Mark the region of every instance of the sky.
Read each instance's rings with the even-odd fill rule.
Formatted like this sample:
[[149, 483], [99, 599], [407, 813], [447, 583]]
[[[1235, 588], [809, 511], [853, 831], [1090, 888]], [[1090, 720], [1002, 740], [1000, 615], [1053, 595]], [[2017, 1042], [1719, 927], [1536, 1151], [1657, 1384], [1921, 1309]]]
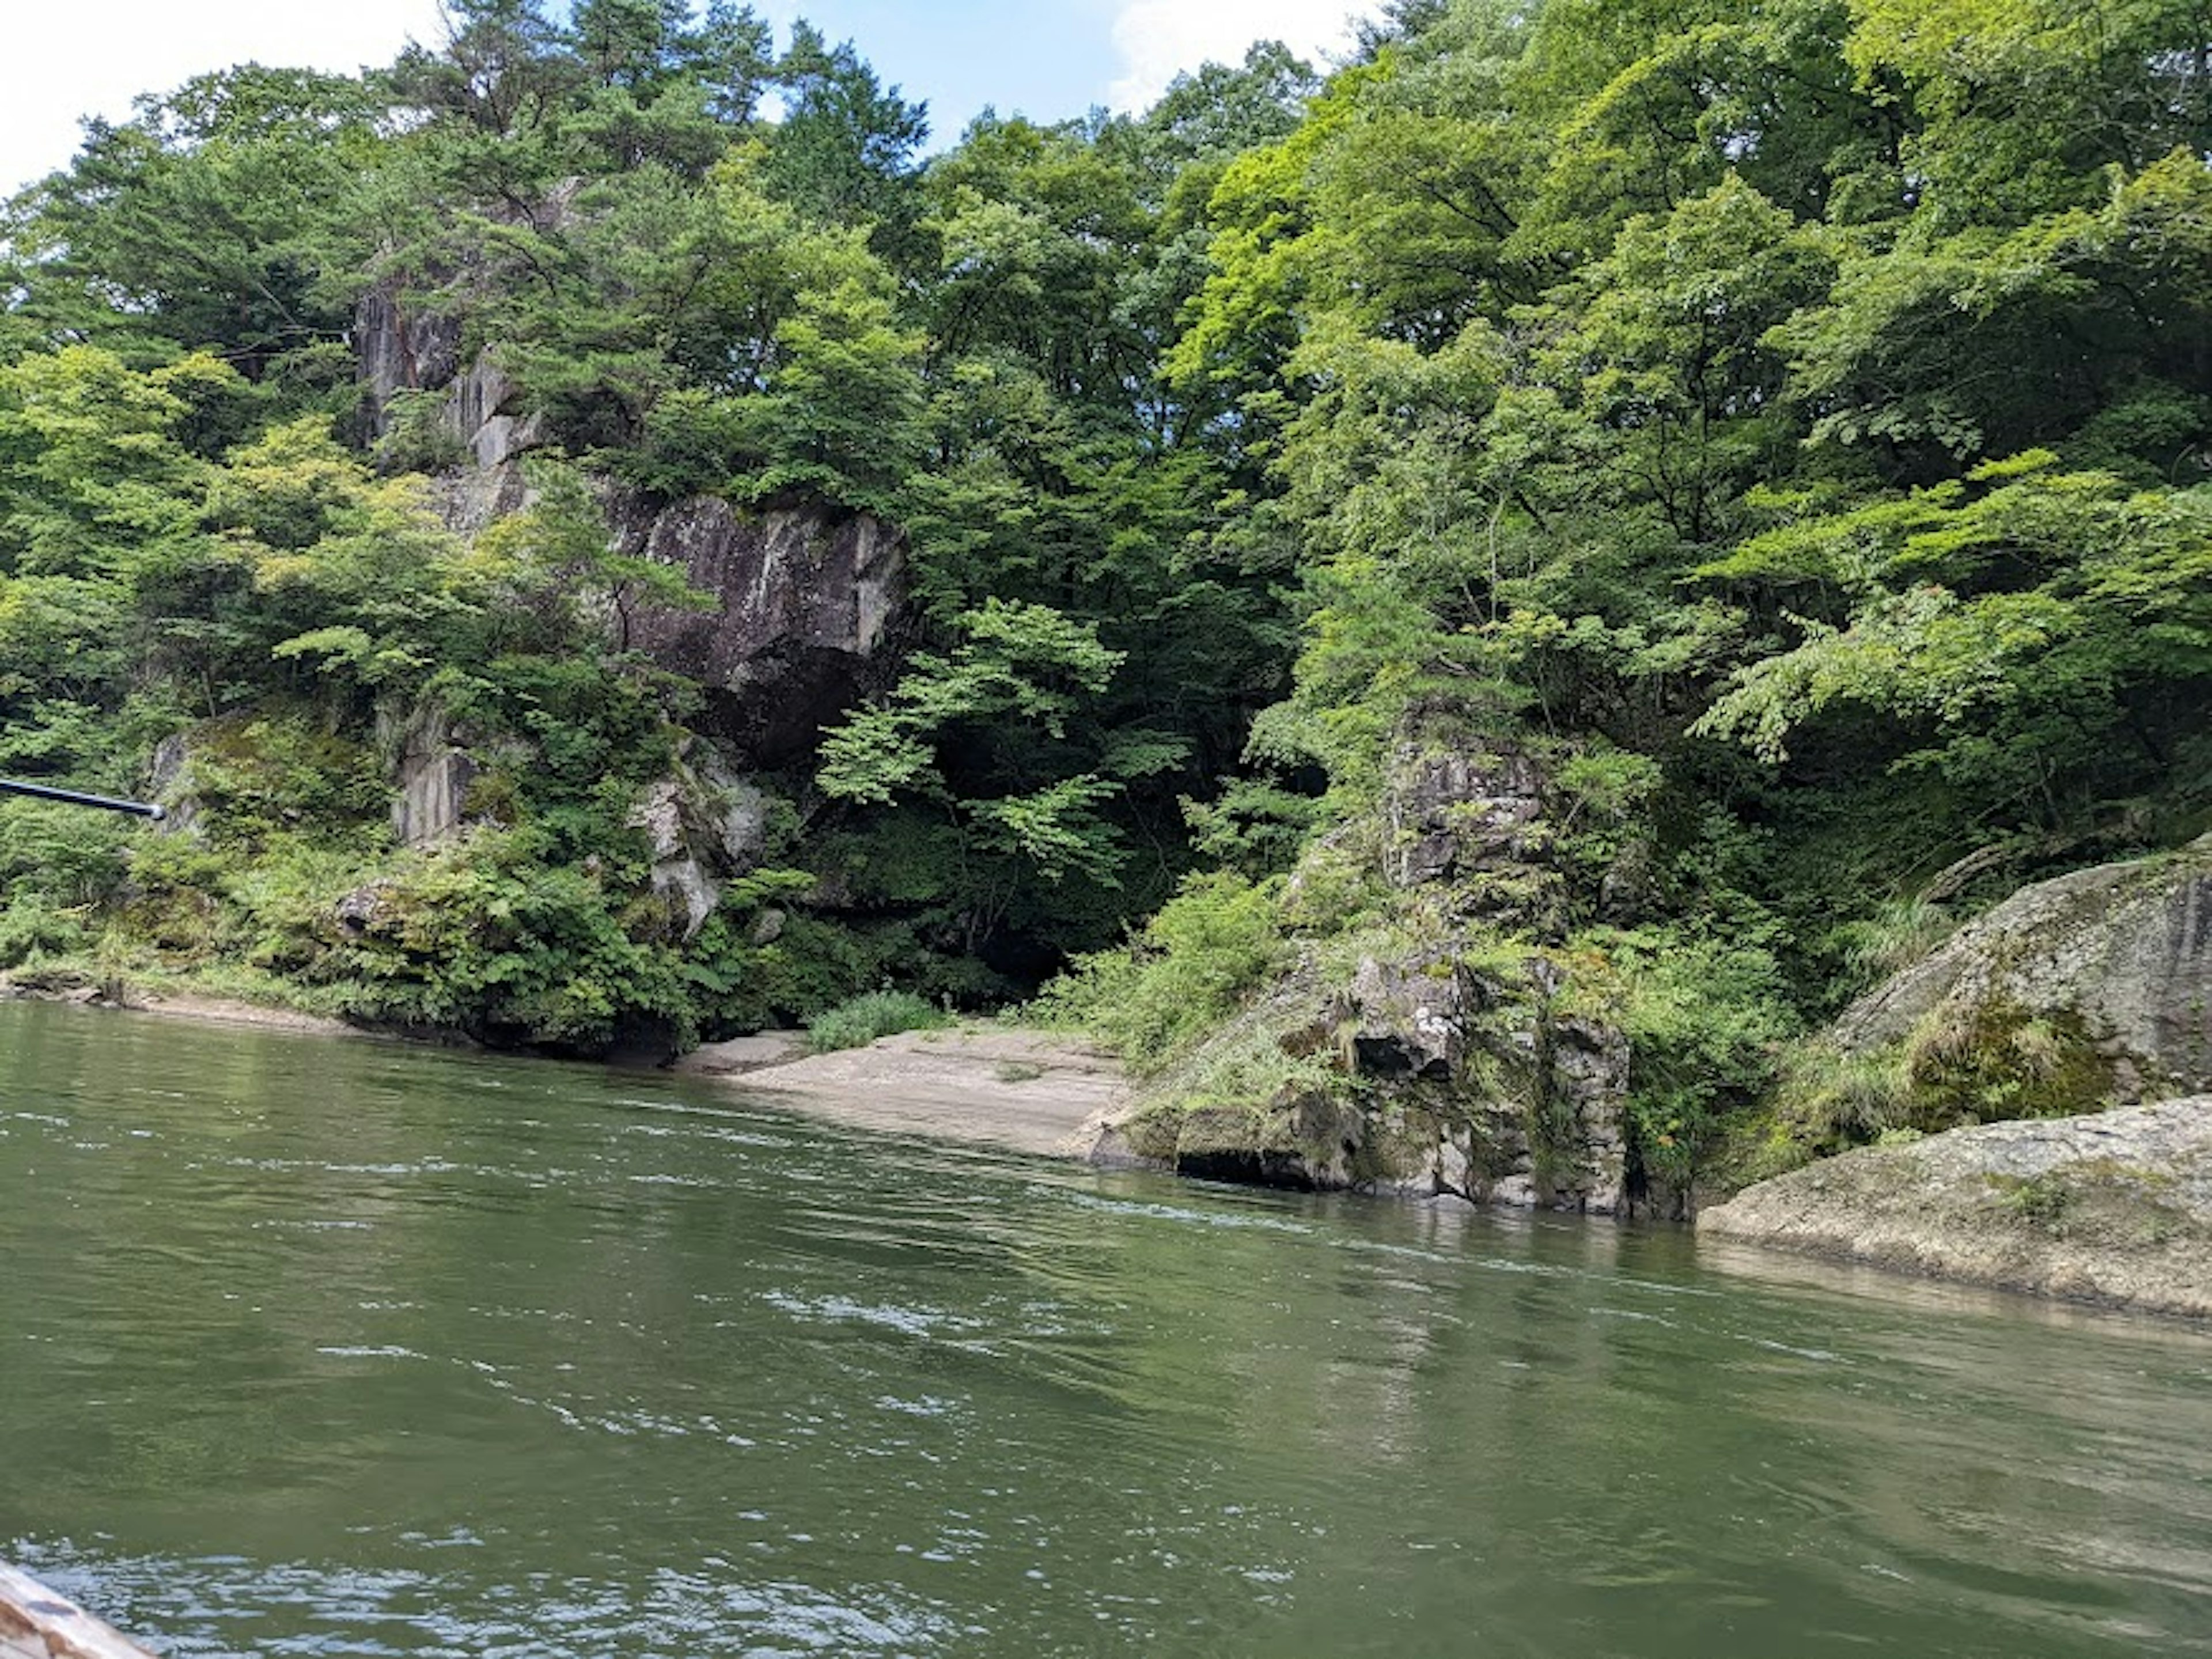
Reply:
[[[753, 0], [757, 10], [782, 28], [804, 15], [834, 40], [852, 39], [884, 80], [930, 106], [934, 145], [950, 143], [983, 106], [1048, 120], [1080, 114], [1097, 104], [1132, 111], [1147, 106], [1176, 74], [1211, 60], [1238, 62], [1253, 40], [1275, 37], [1319, 59], [1346, 46], [1352, 14], [1376, 9], [1352, 0]], [[348, 71], [390, 60], [410, 38], [432, 43], [440, 37], [436, 0], [79, 0], [28, 7], [9, 22], [8, 49], [0, 58], [0, 195], [65, 164], [76, 149], [82, 116], [127, 117], [135, 94], [172, 88], [193, 75], [245, 61]]]

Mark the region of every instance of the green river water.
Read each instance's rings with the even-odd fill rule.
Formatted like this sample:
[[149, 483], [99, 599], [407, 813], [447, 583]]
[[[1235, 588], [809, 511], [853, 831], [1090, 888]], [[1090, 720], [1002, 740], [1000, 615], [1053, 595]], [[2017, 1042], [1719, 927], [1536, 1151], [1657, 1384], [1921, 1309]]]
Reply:
[[1397, 1656], [1795, 1659], [1798, 1656], [2138, 1656], [2212, 1653], [2212, 1339], [2203, 1330], [1840, 1273], [1610, 1224], [1224, 1190], [852, 1133], [676, 1080], [52, 1007], [0, 1007], [0, 1550], [171, 1655]]

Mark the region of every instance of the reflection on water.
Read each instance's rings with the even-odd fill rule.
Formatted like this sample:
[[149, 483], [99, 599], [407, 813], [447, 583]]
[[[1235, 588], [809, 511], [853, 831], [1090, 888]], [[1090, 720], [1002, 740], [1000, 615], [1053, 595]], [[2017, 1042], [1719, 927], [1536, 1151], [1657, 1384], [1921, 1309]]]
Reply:
[[47, 1008], [0, 1007], [1, 1548], [175, 1654], [1519, 1656], [2157, 1655], [2212, 1651], [2212, 1340], [2199, 1331], [1863, 1275], [1607, 1225], [1215, 1190], [837, 1132], [678, 1082]]

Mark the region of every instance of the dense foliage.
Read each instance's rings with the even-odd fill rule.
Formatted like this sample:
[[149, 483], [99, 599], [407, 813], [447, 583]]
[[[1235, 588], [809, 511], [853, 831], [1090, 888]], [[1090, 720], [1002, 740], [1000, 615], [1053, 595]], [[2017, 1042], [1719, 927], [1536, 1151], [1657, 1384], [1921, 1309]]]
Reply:
[[[0, 956], [252, 969], [365, 1013], [591, 1045], [639, 1016], [712, 1030], [806, 1015], [888, 981], [933, 998], [1001, 999], [1093, 952], [1063, 993], [1154, 1060], [1178, 1050], [1301, 949], [1407, 919], [1375, 878], [1389, 754], [1413, 722], [1538, 757], [1549, 779], [1560, 903], [1532, 920], [1638, 1040], [1635, 1127], [1647, 1163], [1692, 1163], [1771, 1077], [1778, 1044], [1971, 907], [2040, 870], [2177, 840], [2212, 805], [2212, 40], [2196, 5], [1977, 0], [1401, 0], [1326, 82], [1275, 47], [1182, 81], [1148, 114], [1046, 125], [990, 116], [925, 160], [926, 120], [855, 53], [801, 26], [783, 52], [750, 11], [663, 0], [582, 0], [565, 23], [532, 0], [457, 0], [451, 40], [361, 80], [244, 68], [151, 99], [9, 210], [10, 295], [0, 334], [0, 769], [131, 787], [165, 736], [198, 734], [201, 832], [147, 844], [19, 807], [0, 815]], [[773, 786], [785, 804], [765, 862], [688, 934], [647, 881], [638, 793], [699, 759], [694, 690], [623, 647], [622, 607], [688, 602], [671, 572], [609, 550], [609, 493], [866, 510], [912, 537], [915, 642], [898, 677]], [[414, 472], [458, 467], [434, 389], [364, 410], [349, 330], [373, 297], [460, 323], [465, 361], [488, 351], [544, 422], [536, 508], [471, 538], [441, 521]], [[486, 760], [471, 836], [405, 854], [384, 827], [390, 751], [428, 714], [465, 726]]]

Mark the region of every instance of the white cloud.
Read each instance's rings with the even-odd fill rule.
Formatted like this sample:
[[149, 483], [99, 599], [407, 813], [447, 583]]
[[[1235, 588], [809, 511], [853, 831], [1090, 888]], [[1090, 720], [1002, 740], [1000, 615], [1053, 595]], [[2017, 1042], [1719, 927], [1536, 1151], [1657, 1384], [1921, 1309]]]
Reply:
[[1259, 40], [1281, 40], [1300, 55], [1318, 62], [1349, 46], [1356, 18], [1373, 15], [1380, 6], [1355, 0], [1123, 0], [1111, 30], [1123, 71], [1110, 90], [1109, 102], [1119, 110], [1139, 111], [1156, 100], [1177, 73], [1196, 70], [1206, 61], [1239, 64], [1251, 44]]
[[0, 53], [0, 196], [68, 162], [80, 142], [78, 122], [82, 116], [127, 117], [134, 94], [169, 90], [198, 74], [244, 62], [343, 71], [390, 61], [410, 36], [428, 42], [441, 38], [436, 0], [75, 0], [75, 3], [10, 5], [5, 53]]

